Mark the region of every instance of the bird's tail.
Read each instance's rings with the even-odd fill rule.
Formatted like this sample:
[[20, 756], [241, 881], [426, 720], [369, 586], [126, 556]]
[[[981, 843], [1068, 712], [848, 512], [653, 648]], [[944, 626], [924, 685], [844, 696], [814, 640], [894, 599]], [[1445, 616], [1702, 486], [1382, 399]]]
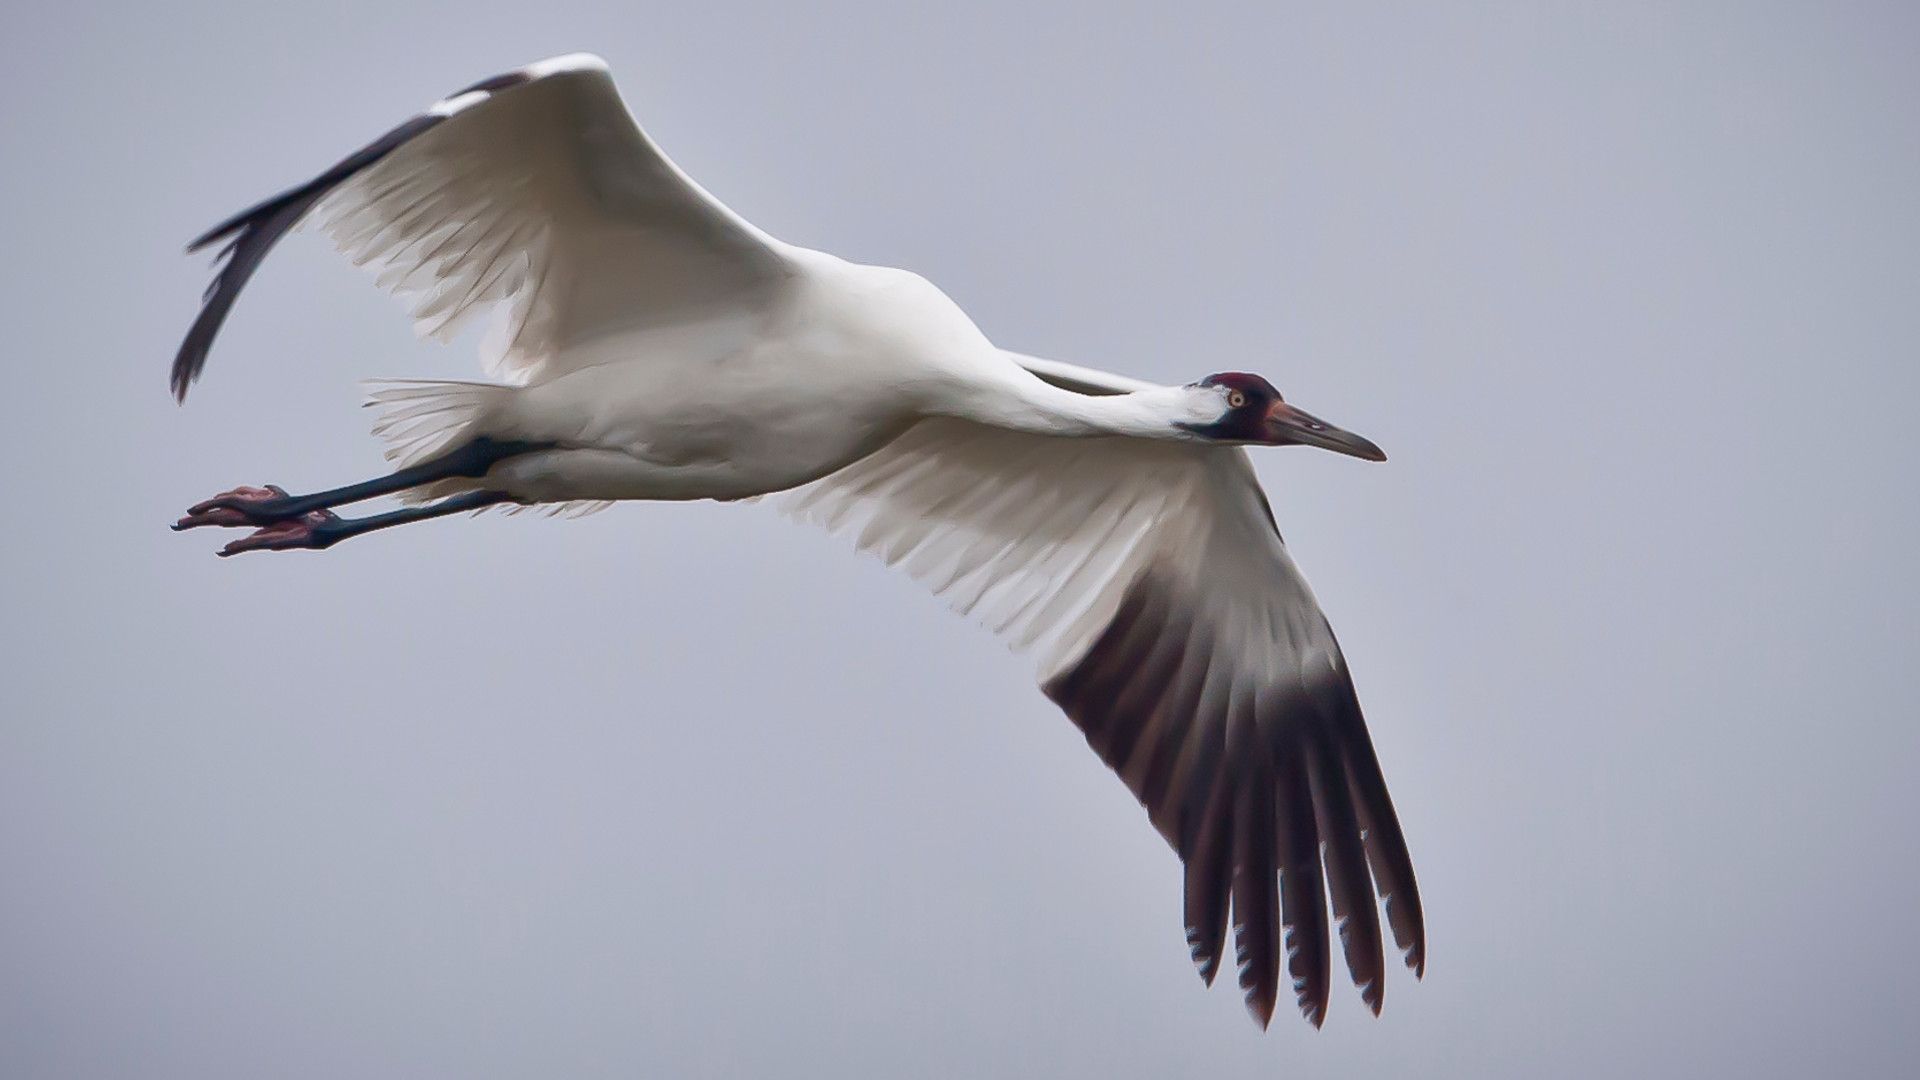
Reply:
[[400, 467], [418, 464], [484, 432], [477, 430], [497, 402], [513, 390], [508, 386], [479, 382], [432, 380], [368, 380], [365, 406], [380, 410], [371, 431], [386, 442], [385, 456]]
[[[473, 438], [488, 434], [488, 423], [496, 419], [498, 407], [517, 387], [471, 381], [382, 379], [363, 382], [368, 394], [363, 406], [380, 410], [371, 430], [386, 442], [385, 456], [401, 468], [422, 463]], [[426, 503], [476, 486], [472, 480], [454, 479], [431, 483], [397, 494], [401, 502]], [[550, 515], [579, 517], [612, 505], [608, 501], [580, 500], [539, 504]], [[504, 507], [510, 515], [529, 509], [528, 505], [514, 504]]]

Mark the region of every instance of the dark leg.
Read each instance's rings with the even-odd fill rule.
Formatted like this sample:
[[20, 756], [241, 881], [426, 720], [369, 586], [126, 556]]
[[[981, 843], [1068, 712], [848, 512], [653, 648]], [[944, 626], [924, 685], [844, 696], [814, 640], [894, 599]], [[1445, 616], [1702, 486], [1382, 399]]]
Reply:
[[217, 554], [223, 557], [254, 550], [323, 550], [344, 539], [385, 528], [478, 509], [511, 500], [507, 494], [497, 492], [478, 491], [459, 494], [434, 503], [351, 519], [342, 518], [326, 509], [310, 510], [297, 519], [274, 522], [241, 539], [231, 542]]
[[394, 493], [441, 480], [457, 478], [482, 478], [500, 460], [547, 447], [543, 444], [478, 438], [431, 460], [373, 480], [303, 496], [294, 496], [275, 486], [236, 489], [197, 504], [172, 527], [177, 531], [202, 526], [264, 526], [284, 522], [296, 522], [315, 511]]

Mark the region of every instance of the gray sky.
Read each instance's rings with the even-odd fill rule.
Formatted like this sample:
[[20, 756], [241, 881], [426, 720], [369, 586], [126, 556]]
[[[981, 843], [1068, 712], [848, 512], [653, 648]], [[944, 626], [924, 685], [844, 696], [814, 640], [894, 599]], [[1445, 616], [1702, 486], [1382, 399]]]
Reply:
[[[1916, 446], [1920, 325], [1920, 15], [1909, 5], [1176, 6], [1117, 15], [1106, 6], [469, 3], [454, 5], [13, 5], [0, 38], [0, 262], [13, 383], [0, 445], [9, 463], [0, 612], [0, 1073], [10, 1077], [1556, 1075], [1874, 1075], [1911, 1065], [1920, 898]], [[1384, 467], [1294, 449], [1256, 455], [1284, 530], [1348, 649], [1428, 902], [1429, 977], [1392, 977], [1379, 1021], [1343, 986], [1318, 1034], [1285, 1012], [1263, 1038], [1229, 988], [1203, 991], [1184, 954], [1176, 859], [1018, 660], [902, 577], [762, 508], [633, 505], [577, 522], [495, 517], [406, 528], [315, 555], [213, 559], [219, 538], [164, 529], [188, 503], [238, 482], [327, 486], [380, 468], [354, 379], [472, 373], [471, 350], [415, 343], [397, 307], [313, 237], [288, 242], [253, 283], [185, 411], [167, 398], [164, 370], [206, 276], [180, 245], [206, 225], [317, 170], [450, 89], [536, 58], [582, 48], [605, 54], [641, 121], [702, 184], [776, 236], [932, 277], [1005, 346], [1167, 381], [1248, 368], [1394, 455]]]

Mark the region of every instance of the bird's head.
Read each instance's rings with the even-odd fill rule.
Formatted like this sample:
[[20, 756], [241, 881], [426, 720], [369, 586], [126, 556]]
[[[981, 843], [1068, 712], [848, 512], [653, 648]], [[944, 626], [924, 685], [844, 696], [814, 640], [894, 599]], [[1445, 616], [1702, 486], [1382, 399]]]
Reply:
[[1372, 461], [1386, 461], [1386, 454], [1370, 440], [1327, 423], [1285, 401], [1267, 380], [1256, 374], [1233, 372], [1214, 374], [1188, 386], [1198, 419], [1178, 426], [1207, 440], [1240, 444], [1313, 446]]

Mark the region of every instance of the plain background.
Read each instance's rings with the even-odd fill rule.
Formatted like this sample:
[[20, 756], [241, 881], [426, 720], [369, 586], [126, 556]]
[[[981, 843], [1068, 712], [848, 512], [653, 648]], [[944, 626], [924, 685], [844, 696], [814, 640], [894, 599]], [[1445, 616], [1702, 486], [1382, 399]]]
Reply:
[[[0, 1076], [17, 1077], [1888, 1075], [1912, 1067], [1920, 997], [1915, 466], [1920, 405], [1920, 15], [1910, 4], [1086, 6], [474, 3], [9, 5], [0, 37], [0, 226], [7, 372], [0, 757]], [[391, 532], [318, 555], [213, 559], [220, 537], [164, 529], [188, 503], [239, 482], [328, 486], [381, 468], [353, 382], [368, 375], [469, 375], [470, 350], [416, 344], [394, 305], [310, 236], [288, 242], [253, 283], [184, 411], [166, 397], [164, 371], [206, 276], [179, 246], [206, 225], [319, 169], [455, 86], [576, 48], [605, 54], [637, 116], [695, 178], [776, 236], [929, 275], [1005, 346], [1172, 382], [1248, 368], [1394, 455], [1384, 467], [1296, 449], [1256, 455], [1286, 535], [1344, 639], [1422, 880], [1432, 943], [1425, 983], [1394, 972], [1379, 1021], [1342, 985], [1318, 1034], [1284, 1011], [1263, 1037], [1229, 988], [1201, 989], [1184, 954], [1176, 863], [1122, 787], [1032, 686], [1027, 665], [897, 575], [759, 507], [627, 506], [581, 521], [491, 517]]]

